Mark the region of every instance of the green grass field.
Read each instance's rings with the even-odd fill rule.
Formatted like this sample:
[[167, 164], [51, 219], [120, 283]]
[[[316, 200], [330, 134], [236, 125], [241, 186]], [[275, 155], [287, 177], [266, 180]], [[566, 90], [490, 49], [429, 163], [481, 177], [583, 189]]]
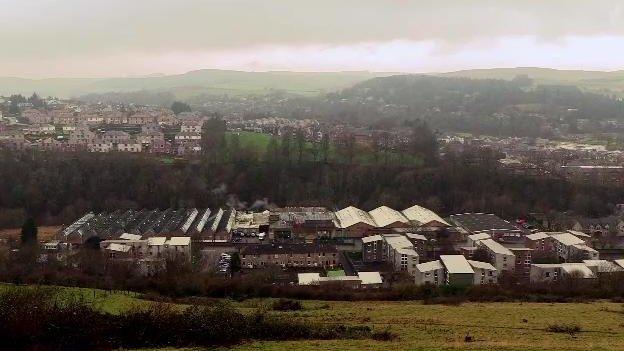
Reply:
[[[378, 330], [388, 329], [398, 334], [399, 340], [387, 342], [370, 340], [312, 340], [288, 342], [252, 342], [227, 349], [232, 351], [253, 350], [290, 351], [295, 350], [423, 350], [505, 350], [511, 351], [562, 350], [624, 350], [624, 305], [609, 302], [573, 303], [552, 304], [548, 303], [468, 303], [457, 306], [433, 305], [424, 305], [420, 302], [342, 302], [304, 301], [304, 310], [293, 312], [268, 312], [286, 314], [315, 323], [338, 323], [358, 325], [368, 325]], [[149, 303], [136, 294], [110, 293], [100, 290], [73, 288], [59, 288], [64, 296], [79, 296], [110, 313], [117, 313], [136, 305]], [[253, 299], [240, 302], [230, 302], [244, 312], [250, 313], [259, 309], [270, 310], [271, 299]], [[553, 324], [573, 324], [581, 327], [581, 332], [574, 335], [548, 332], [546, 328]], [[465, 335], [470, 335], [474, 342], [465, 342]], [[0, 289], [15, 288], [10, 285], [1, 285]], [[175, 349], [158, 349], [162, 351]]]
[[[389, 163], [420, 166], [423, 162], [420, 158], [409, 155], [402, 155], [396, 152], [381, 152], [376, 160], [373, 153], [369, 150], [359, 150], [354, 158], [354, 162], [358, 164], [368, 164], [388, 162]], [[241, 147], [253, 150], [260, 156], [264, 154], [267, 150], [268, 145], [273, 136], [267, 134], [243, 131], [238, 133], [238, 135]], [[331, 144], [329, 151], [329, 158], [333, 160], [340, 160], [345, 157], [340, 155], [336, 147]], [[308, 158], [313, 154], [314, 145], [310, 142], [306, 142], [306, 154]], [[229, 132], [225, 135], [231, 140], [234, 132]]]

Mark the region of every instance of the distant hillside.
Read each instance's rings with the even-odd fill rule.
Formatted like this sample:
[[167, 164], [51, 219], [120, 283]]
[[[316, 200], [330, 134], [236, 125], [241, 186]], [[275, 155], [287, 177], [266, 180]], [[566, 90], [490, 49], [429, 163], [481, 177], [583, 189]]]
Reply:
[[446, 77], [462, 77], [476, 79], [501, 79], [510, 80], [519, 75], [527, 75], [534, 80], [537, 85], [543, 84], [552, 85], [574, 85], [590, 91], [602, 93], [613, 93], [624, 97], [624, 70], [608, 72], [600, 71], [566, 70], [560, 70], [543, 68], [523, 67], [518, 68], [505, 68], [483, 69], [467, 70], [437, 74], [435, 75]]
[[167, 91], [176, 94], [176, 98], [186, 98], [200, 94], [260, 94], [275, 90], [279, 90], [302, 95], [317, 95], [321, 93], [343, 89], [368, 79], [391, 75], [391, 73], [351, 72], [331, 72], [327, 73], [309, 72], [250, 72], [219, 70], [200, 70], [178, 75], [98, 79], [86, 78], [70, 79], [60, 78], [35, 80], [18, 78], [0, 78], [0, 95], [8, 95], [16, 93], [29, 94], [36, 92], [44, 96], [56, 96], [64, 98], [96, 93], [117, 92], [129, 92], [145, 90], [152, 91]]

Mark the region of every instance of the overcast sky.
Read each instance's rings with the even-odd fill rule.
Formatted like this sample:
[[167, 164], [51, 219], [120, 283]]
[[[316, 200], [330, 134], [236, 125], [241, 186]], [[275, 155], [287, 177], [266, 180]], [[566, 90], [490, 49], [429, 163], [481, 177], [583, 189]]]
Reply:
[[429, 1], [389, 0], [68, 0], [0, 0], [0, 76], [41, 77], [90, 77], [180, 73], [203, 68], [214, 68], [259, 71], [274, 70], [323, 71], [354, 70], [420, 72], [448, 71], [471, 68], [533, 66], [560, 68], [607, 70], [624, 69], [624, 0], [443, 0]]

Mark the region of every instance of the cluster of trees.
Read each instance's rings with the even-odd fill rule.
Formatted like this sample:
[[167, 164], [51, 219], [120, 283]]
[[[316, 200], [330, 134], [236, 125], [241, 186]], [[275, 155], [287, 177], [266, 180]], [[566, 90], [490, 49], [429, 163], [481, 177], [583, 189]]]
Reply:
[[[236, 136], [224, 135], [222, 122], [216, 120], [207, 125], [204, 141], [205, 153], [201, 158], [169, 163], [148, 155], [75, 153], [61, 153], [0, 151], [0, 227], [20, 227], [28, 217], [33, 217], [41, 224], [68, 224], [87, 211], [109, 211], [128, 208], [211, 207], [230, 205], [244, 206], [265, 198], [279, 205], [321, 205], [336, 209], [352, 204], [369, 210], [383, 204], [400, 209], [419, 203], [444, 215], [461, 212], [491, 212], [506, 218], [525, 215], [532, 211], [547, 213], [575, 209], [579, 215], [603, 215], [611, 211], [613, 204], [620, 203], [624, 193], [623, 189], [600, 184], [573, 184], [559, 179], [516, 176], [499, 172], [487, 163], [466, 163], [463, 155], [450, 154], [425, 163], [386, 162], [356, 148], [359, 159], [351, 159], [349, 147], [326, 144], [303, 144], [296, 135], [273, 140], [265, 152], [239, 143]], [[422, 145], [415, 144], [418, 152], [422, 152]], [[585, 206], [599, 202], [601, 206]]]
[[37, 93], [33, 93], [30, 97], [27, 98], [20, 94], [12, 95], [9, 98], [10, 103], [7, 108], [4, 112], [10, 115], [16, 116], [20, 115], [21, 111], [20, 104], [26, 103], [30, 103], [33, 107], [37, 108], [41, 108], [45, 107], [45, 100], [39, 97]]

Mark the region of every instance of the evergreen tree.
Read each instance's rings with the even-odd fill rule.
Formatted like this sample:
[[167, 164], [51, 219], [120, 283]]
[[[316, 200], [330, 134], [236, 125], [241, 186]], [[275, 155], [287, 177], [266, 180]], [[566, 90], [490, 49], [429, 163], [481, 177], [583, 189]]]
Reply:
[[38, 229], [33, 218], [29, 217], [24, 223], [21, 230], [21, 241], [22, 245], [29, 245], [37, 243], [37, 239]]
[[177, 115], [183, 112], [190, 112], [192, 111], [190, 106], [184, 102], [176, 101], [171, 105], [171, 110]]

